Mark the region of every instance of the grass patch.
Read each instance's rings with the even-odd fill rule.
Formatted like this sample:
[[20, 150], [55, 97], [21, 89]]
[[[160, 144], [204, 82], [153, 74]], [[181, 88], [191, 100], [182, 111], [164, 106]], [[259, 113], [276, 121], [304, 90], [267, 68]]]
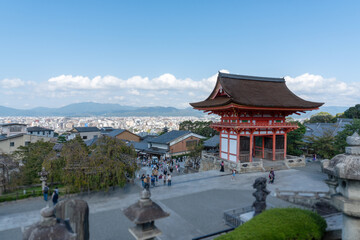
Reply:
[[325, 220], [319, 215], [310, 211], [297, 208], [273, 208], [265, 211], [244, 224], [240, 226], [233, 231], [229, 233], [216, 238], [216, 240], [276, 240], [321, 240], [325, 232], [327, 225]]

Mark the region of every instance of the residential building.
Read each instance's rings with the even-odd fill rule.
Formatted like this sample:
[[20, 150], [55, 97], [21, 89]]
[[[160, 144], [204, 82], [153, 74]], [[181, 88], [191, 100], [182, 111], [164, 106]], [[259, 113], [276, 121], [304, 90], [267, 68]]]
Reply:
[[27, 133], [26, 128], [27, 125], [26, 124], [16, 123], [6, 123], [8, 124], [4, 124], [0, 125], [1, 129], [1, 135], [8, 137], [14, 135], [23, 134]]
[[112, 129], [110, 132], [108, 129], [105, 131], [101, 131], [102, 135], [108, 136], [123, 140], [128, 142], [132, 141], [133, 142], [139, 142], [141, 141], [141, 137], [127, 130], [123, 129]]
[[41, 127], [28, 127], [27, 129], [27, 133], [33, 135], [39, 136], [54, 137], [54, 130]]
[[71, 134], [69, 135], [67, 140], [69, 140], [74, 139], [77, 135], [81, 137], [84, 141], [86, 140], [90, 140], [94, 138], [98, 138], [101, 134], [101, 130], [96, 127], [74, 127], [70, 132]]
[[10, 154], [18, 149], [18, 147], [22, 146], [26, 146], [30, 143], [34, 143], [40, 140], [47, 141], [51, 141], [56, 142], [56, 138], [45, 137], [21, 133], [20, 134], [8, 136], [9, 137], [4, 136], [0, 137], [0, 153]]
[[174, 130], [163, 134], [158, 137], [147, 140], [148, 144], [148, 148], [147, 152], [150, 153], [158, 151], [160, 153], [165, 152], [165, 156], [173, 156], [185, 154], [189, 152], [193, 146], [198, 144], [200, 140], [205, 139], [205, 137], [188, 131], [178, 130]]

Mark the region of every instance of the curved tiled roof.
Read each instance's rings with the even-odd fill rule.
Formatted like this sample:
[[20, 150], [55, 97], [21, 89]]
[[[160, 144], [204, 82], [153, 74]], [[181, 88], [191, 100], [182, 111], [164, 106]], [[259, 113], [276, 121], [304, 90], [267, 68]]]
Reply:
[[[271, 78], [247, 76], [221, 73], [219, 73], [216, 85], [213, 91], [207, 99], [203, 101], [189, 104], [195, 108], [210, 108], [229, 105], [230, 104], [236, 104], [244, 106], [255, 107], [284, 108], [309, 109], [315, 109], [323, 105], [323, 103], [313, 102], [307, 101], [297, 96], [287, 88], [284, 78]], [[225, 95], [214, 97], [220, 87], [221, 86], [224, 91]]]

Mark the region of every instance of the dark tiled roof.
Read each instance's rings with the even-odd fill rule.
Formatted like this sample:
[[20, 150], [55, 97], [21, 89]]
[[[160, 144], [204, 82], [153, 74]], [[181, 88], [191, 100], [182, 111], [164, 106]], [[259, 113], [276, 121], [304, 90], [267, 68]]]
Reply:
[[24, 133], [20, 133], [18, 134], [13, 135], [6, 137], [4, 137], [0, 138], [0, 141], [5, 141], [6, 140], [15, 138], [20, 137], [26, 134]]
[[96, 127], [74, 127], [74, 129], [78, 132], [101, 132], [99, 131], [101, 130]]
[[1, 124], [0, 126], [4, 127], [7, 126], [19, 125], [24, 126], [28, 126], [26, 124], [16, 123], [8, 123], [4, 124]]
[[61, 151], [62, 150], [63, 144], [61, 143], [56, 143], [53, 148], [53, 150], [57, 151]]
[[148, 145], [148, 141], [144, 140], [140, 142], [136, 142], [132, 141], [128, 143], [129, 147], [131, 144], [135, 149], [137, 151], [143, 152], [151, 154], [158, 154], [162, 155], [166, 153], [167, 151], [166, 149], [162, 149], [153, 147], [149, 148]]
[[174, 130], [163, 134], [158, 137], [152, 139], [147, 142], [156, 143], [166, 144], [178, 138], [187, 134], [191, 133], [190, 131], [180, 130]]
[[[312, 109], [317, 108], [323, 105], [323, 103], [313, 102], [307, 101], [297, 96], [288, 89], [283, 78], [271, 78], [247, 76], [230, 74], [219, 73], [216, 85], [213, 91], [207, 99], [203, 101], [189, 104], [195, 108], [210, 108], [214, 107], [225, 106], [232, 103], [252, 107], [286, 108], [307, 109]], [[220, 84], [227, 96], [219, 96], [212, 99], [212, 98], [217, 92], [217, 86]]]
[[53, 131], [55, 130], [39, 127], [28, 127], [27, 130], [29, 132], [44, 131]]
[[93, 145], [96, 144], [97, 140], [98, 142], [98, 138], [92, 138], [92, 139], [84, 141], [84, 142], [88, 147]]
[[103, 133], [110, 132], [114, 130], [114, 128], [110, 127], [105, 127], [101, 128], [101, 133]]
[[[325, 133], [329, 133], [333, 136], [336, 136], [340, 131], [344, 130], [345, 126], [345, 125], [353, 123], [351, 119], [337, 119], [339, 120], [335, 123], [308, 123], [304, 124], [306, 128], [306, 133], [305, 131], [304, 137], [310, 137], [311, 136], [319, 137], [324, 136]], [[307, 142], [306, 138], [305, 139]]]
[[220, 139], [219, 135], [215, 135], [209, 139], [205, 141], [204, 140], [203, 146], [206, 147], [213, 147], [211, 148], [219, 146], [220, 140]]
[[109, 132], [101, 133], [104, 135], [110, 136], [111, 137], [115, 137], [120, 134], [124, 132], [126, 130], [124, 129], [115, 129]]

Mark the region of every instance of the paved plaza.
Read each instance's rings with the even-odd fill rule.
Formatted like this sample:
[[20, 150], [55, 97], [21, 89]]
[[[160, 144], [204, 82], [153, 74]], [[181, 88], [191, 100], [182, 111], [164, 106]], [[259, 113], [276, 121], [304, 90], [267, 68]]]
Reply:
[[[222, 221], [223, 212], [230, 209], [250, 206], [254, 200], [252, 185], [256, 178], [262, 176], [267, 177], [268, 173], [250, 173], [237, 175], [235, 180], [231, 180], [231, 175], [227, 173], [221, 173], [217, 171], [207, 171], [198, 173], [174, 176], [171, 187], [165, 186], [160, 181], [157, 187], [151, 189], [151, 199], [155, 201], [166, 211], [170, 213], [169, 217], [160, 220], [155, 223], [164, 233], [158, 239], [189, 239], [228, 228]], [[97, 240], [134, 239], [129, 232], [128, 228], [135, 225], [123, 215], [122, 210], [138, 200], [141, 189], [141, 184], [138, 179], [134, 184], [128, 184], [125, 188], [107, 192], [92, 193], [77, 197], [85, 200], [89, 203], [90, 211], [90, 238]], [[275, 189], [286, 190], [328, 191], [325, 181], [326, 175], [321, 173], [319, 163], [310, 163], [307, 167], [295, 169], [277, 171], [275, 183], [267, 186], [271, 193], [268, 198], [268, 203], [276, 207], [285, 207], [292, 205], [273, 196]], [[41, 197], [13, 202], [0, 204], [0, 239], [5, 240], [21, 239], [21, 228], [40, 220], [39, 210], [46, 205]], [[141, 171], [149, 171], [146, 167]]]

